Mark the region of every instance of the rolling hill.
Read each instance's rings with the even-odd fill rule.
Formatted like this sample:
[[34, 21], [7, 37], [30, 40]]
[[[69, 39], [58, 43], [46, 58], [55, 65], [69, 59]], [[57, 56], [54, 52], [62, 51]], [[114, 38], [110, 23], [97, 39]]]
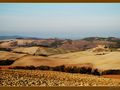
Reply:
[[96, 55], [96, 53], [89, 51], [79, 51], [81, 52], [76, 52], [63, 54], [53, 55], [47, 57], [41, 56], [26, 55], [22, 54], [15, 53], [9, 52], [0, 52], [1, 58], [0, 56], [0, 60], [17, 60], [11, 65], [14, 66], [23, 66], [32, 65], [36, 66], [43, 65], [51, 66], [66, 65], [74, 65], [79, 66], [81, 64], [86, 64], [90, 63], [91, 64], [96, 68], [103, 70], [114, 69], [120, 69], [120, 64], [119, 66], [120, 60], [120, 52], [108, 52], [104, 55]]

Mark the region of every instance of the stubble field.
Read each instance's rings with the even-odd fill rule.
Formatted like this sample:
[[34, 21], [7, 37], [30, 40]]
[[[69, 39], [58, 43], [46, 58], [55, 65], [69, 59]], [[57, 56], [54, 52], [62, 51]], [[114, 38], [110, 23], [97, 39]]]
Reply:
[[50, 71], [33, 70], [0, 70], [0, 86], [20, 86], [18, 87], [23, 86], [120, 86], [120, 79], [105, 78], [101, 76], [97, 76], [82, 74], [75, 74], [62, 72]]

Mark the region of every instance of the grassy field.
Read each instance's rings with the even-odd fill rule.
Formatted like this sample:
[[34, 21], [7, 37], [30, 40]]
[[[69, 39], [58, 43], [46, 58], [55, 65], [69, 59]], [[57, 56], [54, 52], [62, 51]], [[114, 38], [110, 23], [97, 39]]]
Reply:
[[33, 70], [0, 70], [0, 86], [120, 86], [120, 81], [119, 79], [115, 79], [105, 78], [101, 76], [97, 76], [81, 74], [74, 74], [62, 72], [50, 71]]
[[88, 51], [79, 51], [81, 52], [69, 53], [62, 55], [62, 54], [51, 56], [52, 57], [58, 59], [66, 59], [64, 60], [69, 59], [67, 60], [68, 62], [66, 63], [71, 64], [77, 64], [77, 65], [85, 63], [89, 63], [93, 64], [95, 68], [104, 69], [104, 70], [111, 69], [120, 69], [120, 64], [119, 66], [120, 62], [120, 58], [119, 55], [120, 57], [120, 52], [115, 51], [117, 52], [108, 52], [104, 55], [96, 55], [96, 53]]

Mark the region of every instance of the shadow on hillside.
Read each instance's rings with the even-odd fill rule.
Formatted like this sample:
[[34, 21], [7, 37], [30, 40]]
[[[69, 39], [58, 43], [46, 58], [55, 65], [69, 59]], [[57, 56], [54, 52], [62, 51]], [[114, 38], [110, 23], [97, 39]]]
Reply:
[[10, 65], [14, 63], [14, 60], [0, 60], [0, 66], [5, 66]]

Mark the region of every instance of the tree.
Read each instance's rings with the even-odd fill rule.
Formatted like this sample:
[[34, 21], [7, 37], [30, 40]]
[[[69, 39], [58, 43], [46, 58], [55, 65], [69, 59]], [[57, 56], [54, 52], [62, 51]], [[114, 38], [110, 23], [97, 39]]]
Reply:
[[93, 75], [97, 75], [100, 76], [101, 75], [99, 71], [97, 70], [99, 69], [95, 69], [92, 73]]

